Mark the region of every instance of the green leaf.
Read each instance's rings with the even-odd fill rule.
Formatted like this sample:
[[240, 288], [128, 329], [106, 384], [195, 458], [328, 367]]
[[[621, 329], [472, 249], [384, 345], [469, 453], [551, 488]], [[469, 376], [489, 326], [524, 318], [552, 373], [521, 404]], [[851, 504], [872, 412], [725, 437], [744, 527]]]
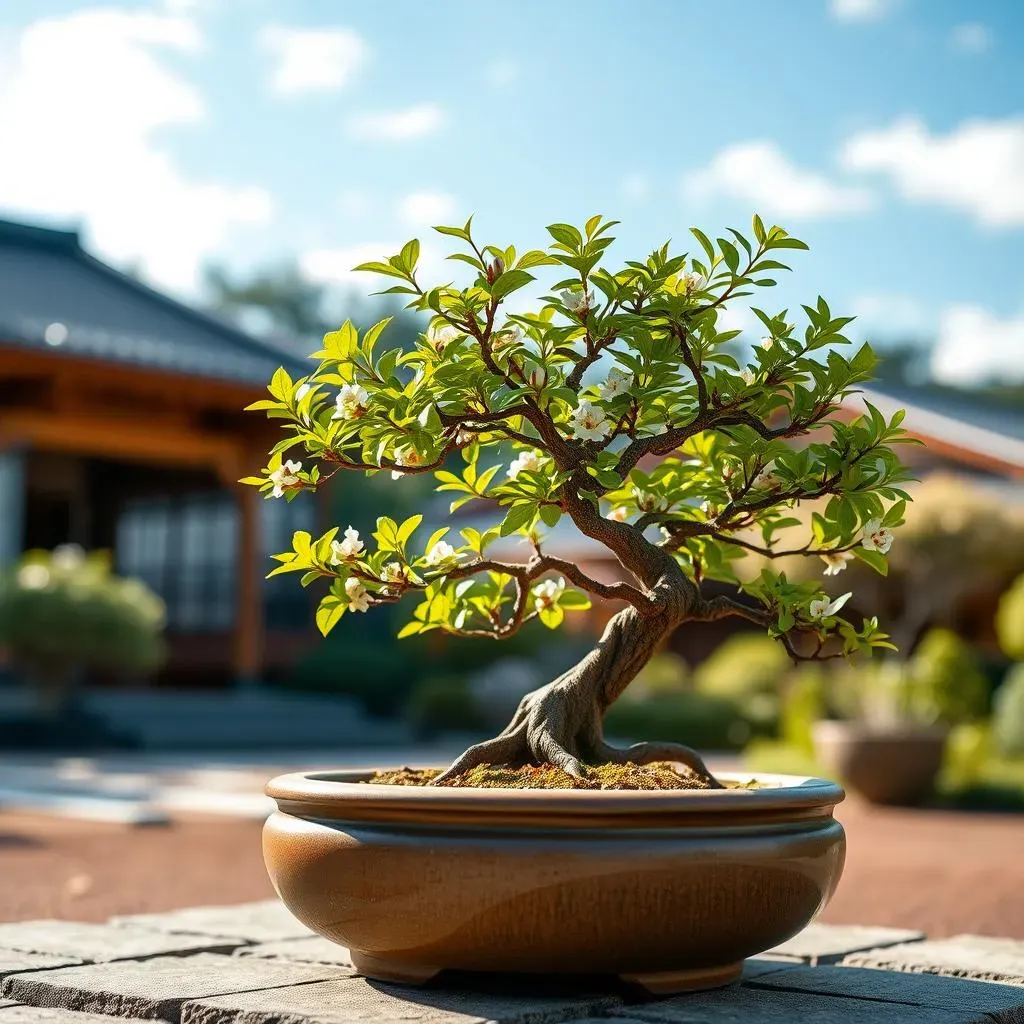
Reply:
[[886, 557], [880, 551], [870, 550], [859, 546], [853, 549], [854, 556], [864, 562], [881, 575], [886, 576], [888, 573], [888, 562]]
[[562, 514], [560, 508], [554, 505], [542, 505], [539, 510], [541, 520], [549, 527], [555, 527], [560, 519]]
[[564, 619], [564, 613], [560, 605], [556, 604], [551, 606], [540, 609], [538, 614], [541, 621], [548, 629], [555, 629], [559, 627]]
[[398, 257], [410, 275], [415, 269], [419, 257], [420, 247], [420, 242], [416, 239], [412, 239], [404, 245]]
[[332, 594], [328, 594], [320, 601], [315, 617], [317, 626], [323, 636], [327, 636], [337, 623], [345, 612], [347, 607], [347, 602]]
[[470, 241], [470, 235], [468, 231], [463, 228], [452, 226], [434, 226], [433, 230], [441, 234], [456, 237], [466, 241]]
[[715, 249], [709, 238], [699, 229], [695, 227], [691, 227], [690, 231], [698, 241], [707, 255], [709, 261], [713, 263], [715, 259]]
[[420, 622], [414, 620], [403, 626], [397, 635], [397, 639], [403, 639], [410, 636], [418, 634], [424, 631], [424, 625]]
[[504, 537], [508, 536], [532, 522], [536, 513], [536, 506], [530, 502], [522, 502], [512, 506], [500, 525], [500, 536]]
[[585, 610], [592, 607], [592, 603], [589, 597], [583, 592], [576, 590], [566, 590], [560, 596], [558, 600], [559, 606], [567, 610]]
[[491, 294], [493, 298], [501, 298], [510, 293], [523, 287], [535, 279], [532, 275], [521, 269], [507, 270], [498, 277], [490, 289]]

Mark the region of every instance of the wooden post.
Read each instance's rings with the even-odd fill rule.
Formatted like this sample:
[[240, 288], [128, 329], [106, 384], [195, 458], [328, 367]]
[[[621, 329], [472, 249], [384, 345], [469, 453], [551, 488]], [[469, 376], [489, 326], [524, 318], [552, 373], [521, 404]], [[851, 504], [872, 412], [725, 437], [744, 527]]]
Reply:
[[253, 486], [236, 487], [239, 516], [238, 547], [238, 577], [236, 595], [236, 628], [233, 666], [236, 680], [242, 687], [253, 686], [259, 683], [263, 667], [264, 641], [264, 604], [259, 567], [261, 552], [260, 523], [260, 495]]

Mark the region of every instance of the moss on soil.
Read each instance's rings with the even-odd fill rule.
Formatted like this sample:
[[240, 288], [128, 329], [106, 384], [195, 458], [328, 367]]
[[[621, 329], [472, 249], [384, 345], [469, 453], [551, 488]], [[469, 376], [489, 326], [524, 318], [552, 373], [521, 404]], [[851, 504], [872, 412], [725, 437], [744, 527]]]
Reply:
[[[646, 765], [626, 764], [611, 764], [586, 768], [584, 778], [577, 778], [550, 764], [515, 768], [495, 765], [481, 765], [439, 785], [451, 787], [541, 789], [626, 790], [694, 790], [710, 788], [708, 782], [686, 769], [664, 762]], [[441, 773], [439, 769], [401, 769], [378, 772], [368, 779], [370, 783], [408, 786], [427, 785]]]

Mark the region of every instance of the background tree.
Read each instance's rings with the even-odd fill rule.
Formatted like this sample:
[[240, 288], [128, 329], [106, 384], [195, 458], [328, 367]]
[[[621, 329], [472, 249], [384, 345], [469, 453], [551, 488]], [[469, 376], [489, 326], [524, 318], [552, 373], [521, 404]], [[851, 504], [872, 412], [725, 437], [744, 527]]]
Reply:
[[[413, 351], [378, 351], [386, 320], [361, 335], [350, 322], [325, 336], [312, 373], [296, 382], [280, 369], [269, 386], [271, 397], [252, 406], [283, 422], [285, 433], [261, 476], [246, 479], [271, 496], [289, 498], [344, 471], [402, 476], [433, 473], [439, 490], [453, 493], [452, 511], [472, 499], [500, 506], [499, 522], [485, 533], [466, 528], [455, 546], [445, 526], [422, 544], [413, 538], [422, 518], [379, 519], [371, 548], [352, 527], [314, 539], [300, 532], [274, 572], [302, 572], [302, 582], [331, 581], [316, 616], [324, 634], [345, 614], [415, 595], [419, 601], [400, 637], [439, 629], [455, 635], [503, 639], [535, 619], [554, 629], [571, 610], [589, 606], [588, 594], [624, 603], [593, 650], [571, 670], [524, 698], [510, 725], [497, 737], [472, 747], [448, 769], [447, 777], [479, 764], [547, 762], [580, 776], [586, 764], [673, 759], [708, 775], [698, 754], [674, 743], [642, 743], [621, 751], [603, 740], [602, 715], [680, 622], [739, 616], [765, 627], [795, 658], [824, 658], [888, 645], [874, 618], [857, 627], [839, 614], [848, 595], [829, 602], [816, 582], [795, 583], [768, 567], [755, 580], [739, 581], [732, 564], [752, 551], [771, 557], [794, 553], [775, 546], [775, 531], [793, 524], [792, 505], [828, 496], [798, 553], [831, 564], [854, 553], [879, 570], [905, 508], [904, 471], [890, 446], [905, 439], [898, 415], [888, 422], [876, 408], [851, 425], [832, 416], [841, 401], [869, 376], [875, 357], [866, 345], [847, 360], [837, 351], [850, 318], [835, 317], [824, 300], [802, 307], [808, 324], [799, 332], [786, 313], [755, 310], [767, 334], [745, 367], [722, 349], [738, 333], [718, 329], [725, 304], [775, 283], [770, 274], [787, 268], [776, 256], [807, 245], [754, 217], [752, 242], [735, 230], [715, 242], [693, 228], [699, 255], [670, 255], [668, 245], [613, 272], [601, 267], [613, 224], [594, 216], [581, 231], [567, 224], [550, 225], [551, 246], [523, 253], [475, 243], [469, 225], [436, 229], [464, 243], [452, 258], [473, 268], [470, 286], [423, 287], [416, 276], [420, 244], [414, 239], [392, 258], [359, 267], [391, 279], [389, 290], [432, 319]], [[629, 580], [606, 585], [545, 549], [544, 532], [564, 517], [615, 554]], [[498, 316], [509, 297], [532, 283], [537, 268], [551, 268], [555, 279], [538, 312]], [[486, 550], [498, 536], [523, 536], [533, 554], [521, 563], [497, 561]], [[741, 596], [705, 597], [700, 586], [708, 578], [736, 583]], [[826, 423], [829, 439], [796, 447], [791, 442]], [[756, 526], [759, 541], [739, 540]], [[445, 467], [461, 456], [461, 473]]]

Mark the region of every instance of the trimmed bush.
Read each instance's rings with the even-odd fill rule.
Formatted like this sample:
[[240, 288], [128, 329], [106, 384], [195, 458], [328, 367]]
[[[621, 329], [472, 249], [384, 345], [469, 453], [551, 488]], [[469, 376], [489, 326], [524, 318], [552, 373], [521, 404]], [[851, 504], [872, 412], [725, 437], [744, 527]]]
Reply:
[[1000, 751], [1008, 757], [1024, 757], [1024, 662], [1013, 667], [1000, 687], [995, 694], [993, 702], [992, 735]]
[[641, 739], [674, 741], [705, 750], [742, 749], [753, 733], [753, 727], [731, 699], [689, 692], [658, 696], [642, 701], [619, 701], [612, 705], [605, 717], [605, 731], [610, 736], [633, 740]]

